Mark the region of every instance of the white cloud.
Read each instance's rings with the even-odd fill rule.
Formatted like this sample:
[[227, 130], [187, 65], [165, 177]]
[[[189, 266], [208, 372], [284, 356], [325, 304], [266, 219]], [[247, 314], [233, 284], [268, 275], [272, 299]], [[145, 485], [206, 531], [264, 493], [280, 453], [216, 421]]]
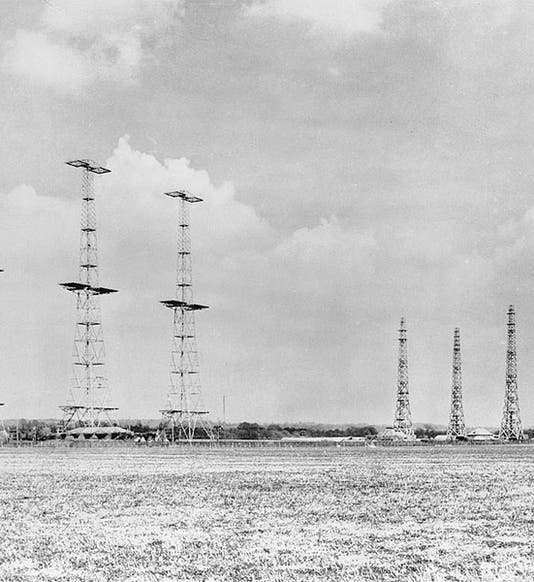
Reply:
[[[162, 193], [180, 188], [186, 188], [204, 199], [200, 212], [202, 216], [202, 226], [197, 233], [195, 244], [201, 251], [209, 247], [211, 257], [217, 257], [236, 249], [242, 251], [244, 239], [249, 249], [263, 248], [275, 235], [267, 223], [259, 218], [253, 208], [237, 201], [234, 185], [230, 181], [218, 186], [213, 185], [207, 172], [192, 168], [188, 159], [166, 159], [161, 163], [151, 155], [131, 149], [128, 137], [122, 137], [107, 163], [112, 172], [102, 183], [104, 195], [109, 197], [108, 215], [105, 219], [116, 234], [123, 229], [126, 237], [131, 230], [131, 222], [142, 224], [148, 235], [160, 232], [162, 216], [172, 219], [176, 206]], [[130, 225], [124, 219], [125, 210], [130, 219]], [[193, 207], [193, 213], [198, 211]]]
[[77, 94], [88, 84], [94, 80], [94, 76], [89, 67], [86, 59], [82, 53], [73, 50], [66, 45], [56, 44], [50, 41], [46, 34], [38, 32], [19, 30], [9, 43], [2, 62], [4, 70], [39, 85], [59, 87], [63, 92]]
[[7, 45], [3, 60], [4, 70], [39, 85], [50, 86], [64, 93], [81, 94], [90, 85], [96, 82], [107, 81], [127, 85], [136, 83], [143, 60], [147, 55], [144, 47], [147, 40], [156, 45], [162, 33], [169, 29], [175, 19], [180, 16], [181, 2], [174, 0], [155, 0], [148, 2], [137, 0], [87, 0], [72, 2], [65, 0], [55, 0], [54, 4], [44, 6], [41, 24], [38, 30], [19, 30]]
[[[340, 304], [351, 305], [351, 290], [371, 280], [374, 276], [374, 267], [377, 244], [372, 232], [360, 232], [356, 229], [342, 226], [333, 216], [330, 220], [323, 219], [320, 224], [312, 228], [299, 228], [286, 239], [280, 242], [273, 251], [273, 260], [285, 262], [285, 269], [293, 273], [293, 277], [289, 278], [285, 272], [286, 281], [291, 281], [292, 287], [298, 291], [298, 302], [303, 295], [307, 295], [309, 300], [314, 298], [320, 302], [328, 300], [334, 289], [343, 289], [348, 293], [340, 300]], [[307, 307], [312, 307], [308, 302]]]
[[[65, 240], [64, 236], [65, 232], [63, 227], [76, 215], [76, 204], [37, 194], [34, 188], [28, 185], [20, 185], [8, 193], [0, 196], [0, 210], [2, 214], [1, 244], [3, 249], [9, 249], [9, 261], [15, 263], [20, 260], [33, 260], [32, 269], [41, 274], [49, 266], [45, 264], [52, 255], [58, 251]], [[29, 244], [36, 243], [30, 256], [28, 252]]]
[[307, 22], [312, 33], [333, 33], [346, 37], [361, 33], [374, 34], [381, 32], [382, 20], [382, 10], [385, 3], [384, 0], [262, 0], [254, 2], [245, 12], [248, 16], [263, 18], [278, 18], [285, 21], [302, 21]]

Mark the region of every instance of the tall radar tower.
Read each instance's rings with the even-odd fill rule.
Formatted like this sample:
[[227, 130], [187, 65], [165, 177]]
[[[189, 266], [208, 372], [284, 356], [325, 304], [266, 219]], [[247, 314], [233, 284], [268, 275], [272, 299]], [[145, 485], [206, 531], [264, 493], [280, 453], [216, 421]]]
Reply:
[[463, 407], [462, 384], [462, 364], [461, 355], [460, 332], [460, 328], [455, 328], [454, 332], [453, 351], [452, 374], [451, 407], [447, 436], [452, 439], [461, 438], [466, 437], [466, 432]]
[[412, 423], [409, 400], [408, 369], [407, 338], [407, 332], [405, 319], [401, 317], [399, 333], [398, 379], [397, 384], [397, 392], [395, 418], [393, 426], [395, 431], [403, 433], [409, 439], [415, 439]]
[[62, 287], [76, 295], [77, 316], [74, 343], [74, 379], [70, 389], [67, 405], [59, 407], [64, 411], [63, 428], [65, 430], [79, 426], [97, 427], [111, 423], [111, 413], [118, 409], [110, 405], [110, 391], [104, 375], [104, 343], [99, 302], [100, 296], [116, 292], [116, 290], [100, 286], [98, 272], [97, 229], [95, 197], [93, 179], [95, 175], [107, 174], [111, 171], [99, 166], [90, 160], [83, 159], [66, 162], [70, 166], [82, 170], [82, 203], [79, 274], [78, 281], [61, 283]]
[[505, 397], [504, 401], [503, 414], [499, 436], [500, 439], [506, 441], [519, 441], [524, 439], [524, 436], [521, 422], [518, 396], [517, 375], [516, 325], [514, 305], [510, 305], [508, 311], [507, 336], [506, 377]]
[[167, 406], [161, 411], [162, 415], [161, 431], [172, 441], [179, 440], [191, 441], [198, 435], [214, 440], [213, 430], [207, 418], [208, 412], [203, 405], [199, 372], [199, 357], [196, 344], [195, 312], [206, 309], [207, 306], [195, 303], [193, 299], [193, 285], [191, 252], [190, 205], [202, 202], [202, 199], [184, 190], [165, 193], [169, 197], [175, 199], [178, 203], [179, 214], [178, 227], [177, 269], [176, 298], [160, 301], [164, 306], [172, 310], [173, 318], [173, 331], [170, 373], [171, 383], [167, 396]]

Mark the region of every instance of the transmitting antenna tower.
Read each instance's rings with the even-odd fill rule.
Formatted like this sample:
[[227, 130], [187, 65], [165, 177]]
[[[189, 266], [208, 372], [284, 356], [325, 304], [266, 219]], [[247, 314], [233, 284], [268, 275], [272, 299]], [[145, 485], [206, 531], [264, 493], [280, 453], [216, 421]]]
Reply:
[[407, 333], [406, 324], [404, 318], [401, 318], [399, 333], [398, 381], [397, 384], [397, 393], [395, 419], [393, 427], [396, 431], [403, 433], [406, 437], [411, 439], [415, 438], [412, 424], [409, 400], [408, 377]]
[[520, 414], [518, 397], [517, 374], [516, 330], [515, 311], [514, 306], [510, 305], [508, 311], [507, 338], [506, 379], [505, 397], [501, 427], [499, 434], [499, 438], [506, 441], [511, 440], [519, 441], [524, 439], [524, 435], [520, 418]]
[[99, 286], [95, 197], [93, 183], [93, 176], [109, 173], [108, 169], [98, 166], [90, 160], [83, 159], [66, 162], [68, 166], [82, 169], [82, 202], [81, 225], [79, 281], [59, 284], [64, 288], [76, 294], [77, 316], [74, 346], [74, 382], [70, 389], [68, 404], [60, 407], [64, 412], [63, 430], [79, 426], [93, 427], [111, 424], [111, 412], [118, 409], [109, 405], [110, 393], [104, 374], [104, 344], [99, 303], [99, 296], [116, 292], [116, 290]]
[[195, 321], [195, 312], [208, 307], [193, 302], [193, 290], [189, 209], [190, 204], [199, 203], [203, 200], [184, 190], [165, 193], [178, 201], [179, 211], [177, 259], [177, 282], [175, 299], [160, 301], [163, 305], [171, 309], [173, 314], [173, 333], [171, 357], [171, 384], [167, 397], [167, 407], [162, 410], [162, 430], [174, 443], [175, 439], [191, 441], [200, 434], [212, 440], [214, 438], [212, 426], [207, 420], [208, 411], [203, 407], [199, 374], [199, 358], [196, 344]]
[[452, 439], [460, 437], [461, 438], [466, 436], [463, 406], [462, 391], [462, 366], [461, 355], [460, 332], [460, 328], [455, 328], [454, 333], [453, 353], [452, 374], [451, 408], [447, 436]]

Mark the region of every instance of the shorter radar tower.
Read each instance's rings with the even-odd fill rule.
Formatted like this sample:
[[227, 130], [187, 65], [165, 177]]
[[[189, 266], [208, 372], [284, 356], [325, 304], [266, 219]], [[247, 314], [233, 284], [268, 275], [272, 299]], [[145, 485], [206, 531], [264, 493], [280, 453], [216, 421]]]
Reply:
[[206, 305], [195, 303], [193, 299], [193, 289], [189, 208], [191, 204], [201, 203], [202, 199], [184, 190], [164, 193], [169, 197], [177, 200], [179, 209], [177, 263], [177, 277], [175, 298], [161, 301], [164, 306], [172, 310], [173, 318], [173, 330], [170, 371], [171, 383], [167, 396], [167, 406], [161, 410], [162, 418], [160, 432], [161, 437], [172, 440], [184, 440], [190, 442], [197, 436], [207, 437], [210, 441], [214, 439], [213, 429], [207, 418], [208, 412], [203, 405], [199, 375], [199, 357], [196, 344], [195, 312], [207, 309]]
[[516, 335], [516, 323], [514, 306], [510, 305], [508, 311], [507, 336], [506, 377], [505, 398], [503, 410], [503, 415], [499, 434], [499, 438], [504, 441], [522, 441], [524, 437], [520, 415], [517, 379], [517, 358]]
[[405, 319], [401, 317], [399, 335], [398, 373], [395, 418], [393, 427], [396, 432], [402, 433], [407, 439], [411, 440], [415, 439], [412, 422], [410, 409], [409, 396], [408, 369], [407, 332]]
[[466, 432], [464, 417], [462, 391], [462, 367], [460, 337], [460, 328], [455, 328], [454, 333], [453, 352], [452, 375], [451, 408], [447, 435], [448, 439], [465, 438]]
[[97, 230], [95, 196], [93, 182], [94, 175], [108, 174], [110, 170], [97, 165], [90, 160], [83, 159], [66, 162], [69, 166], [82, 169], [82, 203], [79, 278], [77, 281], [63, 283], [59, 285], [76, 295], [77, 316], [74, 346], [74, 380], [67, 404], [60, 407], [64, 411], [63, 430], [82, 426], [95, 427], [111, 424], [111, 413], [118, 408], [109, 405], [110, 391], [103, 372], [104, 366], [104, 342], [99, 301], [100, 296], [115, 293], [116, 290], [100, 286], [98, 272]]

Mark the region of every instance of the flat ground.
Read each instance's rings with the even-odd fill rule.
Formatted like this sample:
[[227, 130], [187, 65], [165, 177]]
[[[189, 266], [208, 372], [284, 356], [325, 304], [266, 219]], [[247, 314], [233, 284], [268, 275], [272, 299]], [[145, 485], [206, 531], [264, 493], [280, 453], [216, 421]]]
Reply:
[[69, 449], [0, 449], [0, 581], [195, 581], [294, 581], [483, 580], [487, 581], [534, 580], [534, 445], [502, 447], [354, 448], [200, 450], [143, 448]]

